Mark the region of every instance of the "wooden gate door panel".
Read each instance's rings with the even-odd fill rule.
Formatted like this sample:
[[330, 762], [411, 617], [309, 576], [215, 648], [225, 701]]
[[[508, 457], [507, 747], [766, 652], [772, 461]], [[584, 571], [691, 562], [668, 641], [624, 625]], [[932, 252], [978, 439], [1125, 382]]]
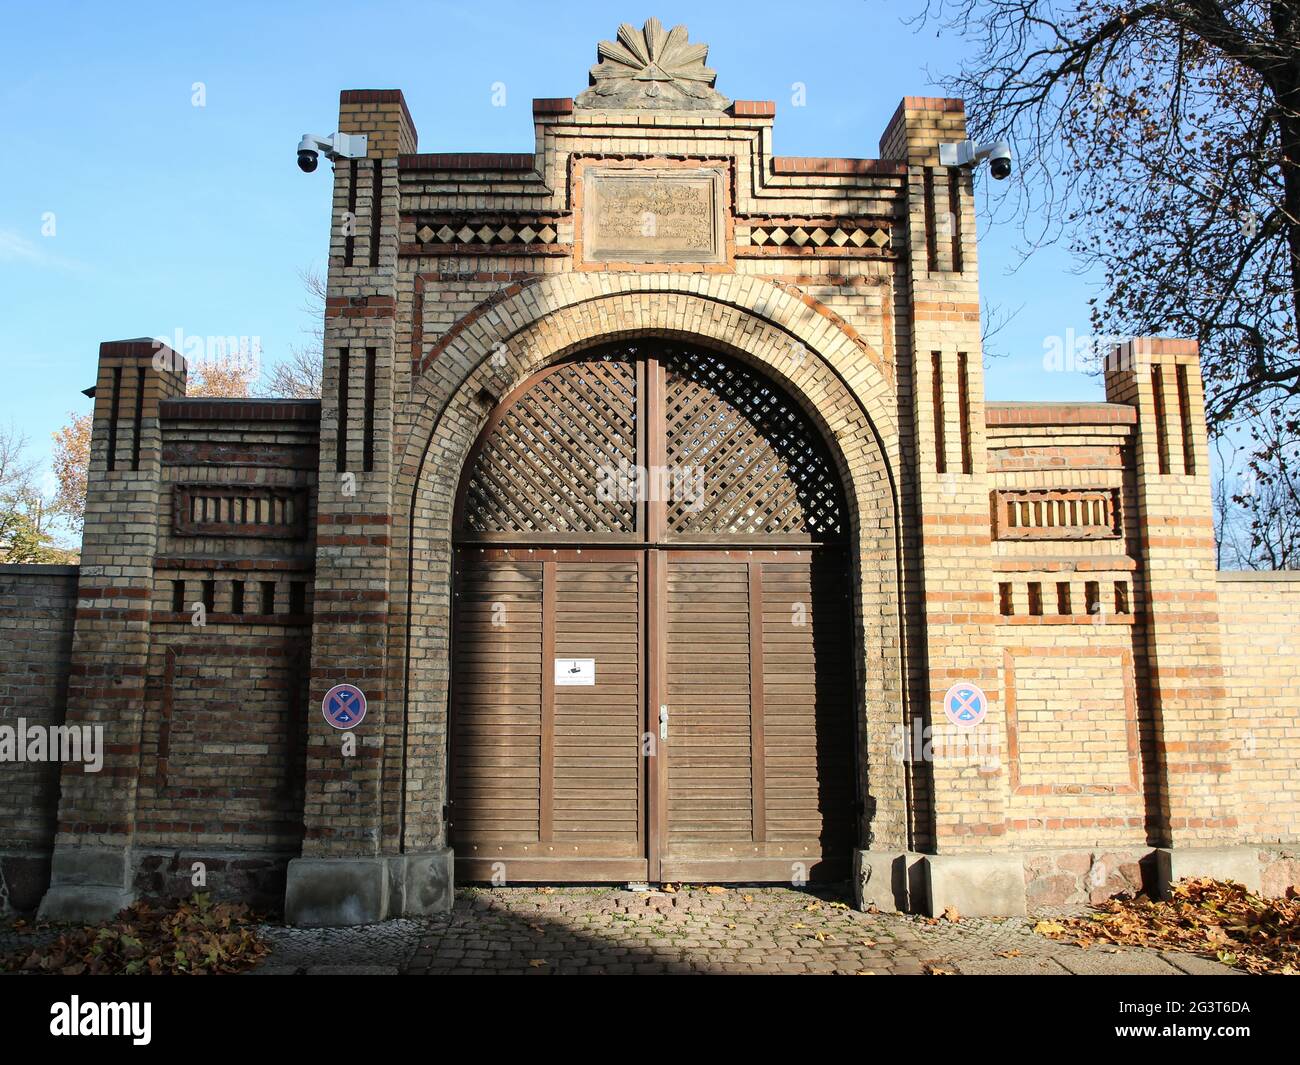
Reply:
[[749, 843], [754, 839], [750, 638], [747, 564], [712, 558], [694, 560], [668, 555], [667, 580], [666, 698], [670, 716], [667, 747], [668, 829], [665, 852], [671, 858], [696, 843], [711, 853], [720, 844], [727, 853], [730, 844]]
[[543, 573], [541, 563], [480, 560], [461, 552], [456, 565], [457, 613], [453, 657], [455, 679], [452, 751], [454, 792], [451, 807], [456, 835], [489, 850], [538, 840], [540, 821], [540, 788], [542, 590]]
[[[454, 507], [456, 555], [452, 642], [450, 835], [461, 880], [497, 882], [679, 880], [779, 881], [844, 875], [855, 834], [853, 638], [844, 542], [849, 520], [837, 470], [820, 432], [790, 395], [737, 359], [670, 340], [629, 338], [551, 365], [515, 390], [489, 414], [461, 478]], [[660, 739], [659, 708], [668, 710], [667, 738]], [[556, 674], [557, 658], [574, 664], [568, 674]]]
[[[453, 801], [451, 819], [458, 875], [463, 879], [514, 882], [645, 879], [643, 731], [641, 553], [634, 551], [533, 551], [495, 549], [457, 551], [456, 581], [455, 680], [452, 695]], [[594, 660], [594, 684], [557, 683], [556, 659]]]
[[840, 553], [761, 551], [757, 552], [667, 552], [667, 583], [665, 688], [670, 717], [669, 737], [662, 752], [667, 762], [667, 834], [658, 876], [664, 880], [782, 881], [843, 878], [853, 840], [854, 695], [848, 587]]
[[555, 567], [555, 646], [552, 658], [595, 659], [595, 685], [554, 687], [554, 769], [551, 839], [576, 853], [639, 858], [644, 855], [641, 737], [644, 730], [641, 685], [640, 558], [629, 553], [621, 560], [584, 551], [587, 561], [547, 563]]
[[854, 670], [852, 662], [852, 618], [847, 571], [840, 553], [817, 553], [810, 557], [761, 562], [765, 796], [767, 841], [801, 845], [811, 852], [818, 843], [824, 859], [839, 864], [848, 856], [854, 836]]

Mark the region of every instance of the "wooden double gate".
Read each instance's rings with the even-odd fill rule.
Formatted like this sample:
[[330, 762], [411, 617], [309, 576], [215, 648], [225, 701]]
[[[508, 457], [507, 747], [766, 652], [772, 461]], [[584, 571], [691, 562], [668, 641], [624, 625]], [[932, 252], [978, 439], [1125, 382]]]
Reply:
[[817, 432], [789, 397], [746, 366], [710, 351], [660, 341], [621, 343], [551, 367], [499, 404], [477, 442], [456, 502], [450, 827], [459, 878], [465, 881], [780, 881], [843, 877], [856, 832], [854, 635], [843, 496], [833, 464]]

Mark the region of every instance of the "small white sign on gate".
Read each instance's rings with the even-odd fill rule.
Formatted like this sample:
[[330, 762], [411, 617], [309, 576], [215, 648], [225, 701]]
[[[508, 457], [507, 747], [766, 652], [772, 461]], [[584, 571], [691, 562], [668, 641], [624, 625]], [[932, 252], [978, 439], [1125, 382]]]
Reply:
[[556, 658], [555, 663], [555, 686], [595, 686], [595, 659], [587, 658]]

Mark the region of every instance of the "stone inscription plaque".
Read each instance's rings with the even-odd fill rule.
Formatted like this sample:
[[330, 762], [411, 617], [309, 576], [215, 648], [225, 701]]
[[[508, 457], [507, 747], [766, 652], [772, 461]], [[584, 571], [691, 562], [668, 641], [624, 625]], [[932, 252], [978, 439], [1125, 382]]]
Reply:
[[584, 257], [587, 261], [635, 263], [712, 263], [725, 261], [726, 253], [722, 216], [721, 172], [715, 169], [672, 171], [588, 170], [585, 176], [583, 233]]

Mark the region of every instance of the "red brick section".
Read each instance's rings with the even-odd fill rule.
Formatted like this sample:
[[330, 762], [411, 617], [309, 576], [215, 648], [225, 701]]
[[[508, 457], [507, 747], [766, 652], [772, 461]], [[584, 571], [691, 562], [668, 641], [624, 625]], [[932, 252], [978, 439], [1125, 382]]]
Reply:
[[[318, 449], [314, 444], [294, 445], [265, 443], [178, 441], [164, 444], [162, 459], [164, 466], [248, 466], [275, 467], [294, 470], [315, 470], [318, 462]], [[301, 420], [315, 422], [315, 418]]]
[[905, 163], [889, 159], [798, 157], [773, 157], [773, 173], [779, 175], [895, 175], [906, 174], [907, 168]]
[[727, 111], [734, 117], [745, 117], [774, 118], [776, 111], [776, 105], [774, 101], [747, 101], [735, 100]]
[[1090, 403], [1086, 404], [1014, 402], [986, 404], [986, 424], [990, 426], [1039, 425], [1045, 426], [1064, 425], [1137, 425], [1137, 410], [1130, 405], [1119, 403]]
[[572, 98], [534, 98], [533, 103], [533, 115], [565, 115], [572, 114], [574, 110], [574, 102]]
[[313, 566], [312, 560], [275, 559], [258, 556], [216, 558], [208, 557], [160, 556], [155, 559], [155, 570], [178, 570], [227, 572], [256, 571], [296, 572], [311, 573]]
[[[343, 90], [340, 94], [340, 105], [346, 105], [396, 103], [400, 105], [401, 111], [414, 136], [416, 132], [416, 128], [404, 98], [402, 91], [398, 89], [372, 90]], [[341, 132], [353, 132], [348, 129]]]
[[1050, 435], [1045, 435], [1042, 446], [1012, 447], [991, 446], [989, 452], [989, 467], [991, 472], [1036, 471], [1065, 470], [1069, 469], [1120, 470], [1125, 468], [1122, 444], [1053, 446]]
[[168, 352], [173, 359], [182, 358], [166, 345], [160, 343], [152, 338], [136, 338], [131, 340], [109, 341], [101, 343], [99, 350], [100, 358], [135, 359], [150, 356], [157, 352]]
[[159, 415], [163, 420], [178, 421], [297, 421], [318, 422], [320, 417], [320, 400], [262, 399], [258, 400], [193, 398], [175, 398], [161, 402]]
[[1021, 556], [996, 558], [992, 560], [992, 569], [996, 572], [1034, 572], [1133, 571], [1137, 565], [1136, 561], [1125, 556], [1102, 555], [1091, 558], [1084, 556], [1063, 559], [1058, 556]]
[[433, 154], [406, 154], [399, 156], [399, 167], [404, 170], [529, 172], [534, 170], [536, 161], [534, 154], [514, 153], [437, 153]]
[[353, 318], [377, 318], [392, 317], [395, 311], [396, 302], [393, 296], [368, 295], [368, 296], [328, 297], [326, 303], [326, 318], [340, 317]]

